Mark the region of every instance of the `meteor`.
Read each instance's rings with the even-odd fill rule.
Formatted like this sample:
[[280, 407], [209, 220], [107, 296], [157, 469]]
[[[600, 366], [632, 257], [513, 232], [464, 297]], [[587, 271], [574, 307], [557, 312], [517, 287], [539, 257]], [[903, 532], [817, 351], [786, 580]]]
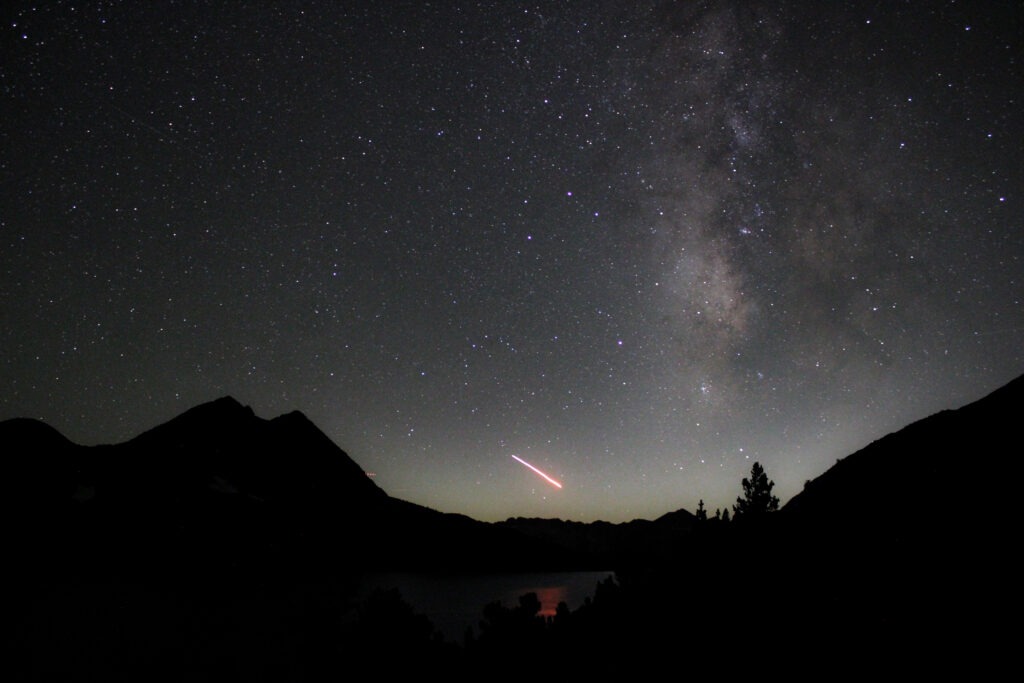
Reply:
[[558, 488], [562, 489], [562, 484], [546, 474], [536, 467], [517, 456], [512, 453], [511, 457], [530, 469]]

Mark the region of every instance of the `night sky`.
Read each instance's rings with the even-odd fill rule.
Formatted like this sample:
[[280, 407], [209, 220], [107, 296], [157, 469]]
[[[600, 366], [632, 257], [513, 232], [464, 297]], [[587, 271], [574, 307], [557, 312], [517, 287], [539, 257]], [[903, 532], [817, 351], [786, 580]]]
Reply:
[[[761, 461], [783, 502], [844, 455], [918, 418], [975, 400], [1024, 371], [1024, 227], [1022, 6], [1015, 2], [615, 2], [550, 3], [47, 2], [6, 10], [0, 48], [0, 417], [39, 417], [82, 444], [121, 442], [199, 403], [230, 394], [265, 418], [300, 409], [394, 496], [489, 521], [517, 515], [617, 521], [734, 502], [754, 461]], [[564, 483], [559, 491], [511, 457], [515, 454]], [[983, 454], [964, 454], [963, 467], [985, 467]]]

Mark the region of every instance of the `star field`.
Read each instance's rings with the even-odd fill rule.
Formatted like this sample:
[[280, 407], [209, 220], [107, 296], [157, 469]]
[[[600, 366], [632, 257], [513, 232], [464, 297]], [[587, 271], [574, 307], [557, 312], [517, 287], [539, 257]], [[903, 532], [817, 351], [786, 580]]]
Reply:
[[[438, 3], [52, 3], [15, 7], [4, 14], [0, 139], [0, 417], [39, 417], [82, 444], [123, 441], [197, 404], [229, 393], [264, 417], [301, 409], [393, 496], [490, 521], [516, 515], [621, 521], [704, 504], [712, 510], [732, 504], [753, 461], [762, 462], [783, 503], [840, 457], [926, 414], [975, 400], [1024, 371], [1024, 245], [1021, 150], [1021, 9], [1012, 5], [948, 2], [823, 4], [734, 2]], [[510, 457], [515, 453], [565, 484], [556, 491]]]

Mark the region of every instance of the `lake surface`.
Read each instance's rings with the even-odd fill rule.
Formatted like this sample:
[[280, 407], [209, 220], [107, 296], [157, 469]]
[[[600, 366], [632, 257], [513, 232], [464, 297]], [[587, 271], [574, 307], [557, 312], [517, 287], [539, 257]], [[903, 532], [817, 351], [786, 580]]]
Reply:
[[365, 576], [358, 591], [358, 599], [365, 599], [377, 588], [386, 589], [397, 588], [405, 601], [412, 605], [415, 612], [426, 615], [448, 640], [461, 643], [467, 628], [471, 626], [475, 634], [479, 636], [479, 625], [485, 605], [499, 600], [505, 607], [513, 607], [519, 604], [519, 596], [532, 592], [536, 593], [541, 604], [541, 615], [553, 616], [559, 602], [565, 601], [571, 610], [578, 608], [587, 597], [592, 597], [598, 583], [615, 574], [611, 571], [591, 571], [587, 572], [558, 572], [453, 576], [440, 576], [409, 573], [384, 573]]

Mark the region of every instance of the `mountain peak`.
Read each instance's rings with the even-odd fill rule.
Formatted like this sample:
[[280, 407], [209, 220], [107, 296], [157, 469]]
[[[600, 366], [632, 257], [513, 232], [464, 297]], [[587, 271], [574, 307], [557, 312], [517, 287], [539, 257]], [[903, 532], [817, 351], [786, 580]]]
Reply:
[[36, 448], [47, 449], [72, 445], [70, 441], [55, 428], [39, 420], [31, 418], [14, 418], [0, 422], [0, 442], [5, 443], [6, 448], [12, 448], [25, 444], [33, 444]]
[[198, 405], [186, 411], [183, 415], [199, 413], [217, 414], [227, 416], [255, 416], [254, 412], [251, 407], [244, 405], [230, 395], [227, 395], [208, 402]]

